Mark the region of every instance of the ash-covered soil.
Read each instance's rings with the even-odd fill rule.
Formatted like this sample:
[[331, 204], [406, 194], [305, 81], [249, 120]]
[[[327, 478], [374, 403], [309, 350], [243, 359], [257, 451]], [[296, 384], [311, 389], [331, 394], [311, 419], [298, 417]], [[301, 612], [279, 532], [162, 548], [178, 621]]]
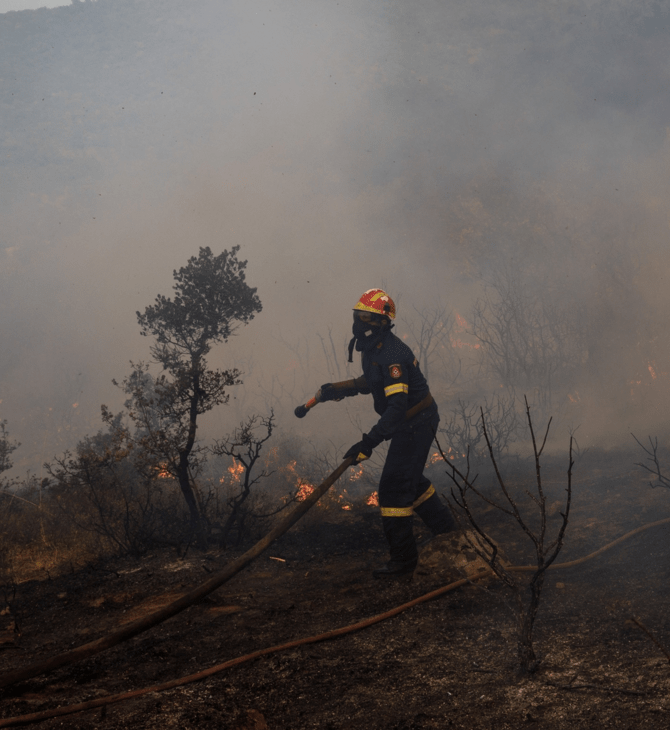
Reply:
[[[329, 641], [310, 644], [243, 663], [199, 682], [87, 712], [44, 721], [40, 728], [221, 728], [256, 730], [351, 728], [413, 730], [428, 728], [666, 728], [670, 726], [670, 664], [663, 652], [631, 619], [635, 617], [670, 651], [670, 525], [643, 532], [582, 566], [549, 572], [536, 626], [535, 649], [543, 659], [535, 674], [519, 679], [515, 670], [515, 626], [509, 590], [496, 581], [467, 585], [370, 627]], [[165, 682], [257, 650], [334, 629], [388, 610], [440, 586], [440, 575], [416, 573], [413, 579], [385, 582], [372, 579], [371, 570], [387, 557], [376, 509], [361, 502], [352, 511], [318, 506], [259, 559], [208, 598], [160, 626], [95, 657], [4, 690], [0, 716], [10, 717]], [[1, 647], [1, 674], [93, 640], [190, 590], [240, 552], [224, 552], [188, 555], [183, 561], [167, 551], [137, 561], [123, 560], [55, 578], [21, 583], [15, 603], [22, 635]], [[650, 488], [633, 455], [587, 454], [574, 467], [573, 506], [560, 563], [583, 556], [640, 525], [670, 516], [670, 491]], [[491, 508], [478, 508], [483, 523], [515, 565], [531, 562], [530, 542], [515, 525]], [[548, 524], [552, 536], [559, 527], [558, 502], [565, 496], [565, 458], [544, 468], [553, 515]], [[517, 474], [514, 482], [532, 487], [532, 469], [526, 468], [527, 480]]]

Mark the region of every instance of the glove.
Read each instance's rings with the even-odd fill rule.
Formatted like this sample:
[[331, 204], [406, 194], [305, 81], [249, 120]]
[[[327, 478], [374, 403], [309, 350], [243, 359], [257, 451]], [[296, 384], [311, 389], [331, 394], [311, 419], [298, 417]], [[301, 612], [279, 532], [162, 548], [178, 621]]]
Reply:
[[364, 460], [369, 459], [375, 446], [376, 445], [367, 434], [363, 434], [362, 440], [353, 445], [344, 455], [344, 459], [351, 457], [354, 457], [352, 464], [357, 464]]
[[337, 397], [337, 391], [334, 387], [332, 383], [327, 383], [322, 385], [317, 393], [317, 398], [320, 402], [324, 402], [333, 400], [337, 401], [342, 399], [341, 397]]

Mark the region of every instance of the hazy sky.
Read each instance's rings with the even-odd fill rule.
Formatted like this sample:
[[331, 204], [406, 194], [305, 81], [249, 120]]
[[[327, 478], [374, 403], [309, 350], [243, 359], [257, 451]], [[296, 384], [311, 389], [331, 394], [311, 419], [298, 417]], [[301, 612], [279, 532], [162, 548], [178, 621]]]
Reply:
[[[148, 359], [148, 341], [140, 337], [134, 313], [171, 289], [173, 272], [204, 244], [216, 251], [241, 243], [250, 285], [257, 286], [264, 310], [229, 346], [212, 355], [217, 365], [242, 367], [247, 385], [227, 412], [237, 417], [283, 389], [287, 423], [294, 406], [336, 373], [324, 373], [321, 338], [332, 331], [343, 377], [351, 308], [364, 289], [384, 285], [399, 301], [401, 316], [442, 304], [468, 318], [473, 299], [507, 267], [520, 271], [523, 290], [541, 293], [550, 308], [579, 310], [598, 336], [589, 355], [589, 382], [607, 383], [612, 391], [605, 399], [576, 382], [574, 390], [591, 422], [590, 438], [628, 438], [630, 404], [651, 422], [661, 423], [667, 410], [667, 328], [661, 315], [667, 306], [669, 141], [668, 3], [648, 0], [592, 0], [537, 3], [532, 0], [383, 0], [215, 2], [102, 0], [0, 18], [0, 161], [2, 351], [0, 355], [0, 418], [8, 418], [10, 431], [40, 458], [99, 426], [99, 403], [120, 404], [110, 379], [124, 377], [130, 360]], [[328, 417], [315, 415], [311, 426], [348, 442], [357, 430], [329, 432]]]
[[68, 5], [71, 3], [63, 0], [0, 0], [0, 13], [15, 11], [35, 9], [46, 7], [47, 8], [53, 8]]

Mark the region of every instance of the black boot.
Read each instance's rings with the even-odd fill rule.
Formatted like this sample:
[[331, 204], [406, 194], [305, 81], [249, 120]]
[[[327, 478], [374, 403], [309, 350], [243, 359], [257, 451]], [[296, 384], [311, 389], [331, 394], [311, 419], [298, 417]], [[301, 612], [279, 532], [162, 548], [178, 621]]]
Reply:
[[390, 546], [390, 559], [386, 565], [372, 572], [375, 578], [396, 577], [413, 573], [418, 560], [418, 553], [412, 527], [412, 515], [400, 517], [382, 517], [383, 530]]
[[390, 560], [383, 566], [373, 571], [373, 577], [378, 579], [381, 578], [395, 578], [414, 573], [417, 563], [417, 559], [406, 561], [405, 562]]

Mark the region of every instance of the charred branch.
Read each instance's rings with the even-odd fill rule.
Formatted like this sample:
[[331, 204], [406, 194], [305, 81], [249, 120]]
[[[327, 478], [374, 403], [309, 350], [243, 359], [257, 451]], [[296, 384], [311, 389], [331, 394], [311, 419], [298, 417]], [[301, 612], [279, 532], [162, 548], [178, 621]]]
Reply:
[[[254, 469], [259, 459], [263, 446], [272, 436], [275, 426], [275, 417], [274, 412], [271, 408], [269, 417], [262, 418], [256, 414], [252, 416], [229, 436], [215, 443], [212, 447], [212, 453], [221, 456], [228, 456], [243, 468], [239, 478], [239, 490], [228, 499], [229, 514], [222, 528], [222, 543], [226, 544], [230, 534], [236, 524], [241, 534], [246, 513], [244, 508], [253, 488], [259, 481], [268, 477], [275, 472], [264, 469], [254, 476]], [[281, 508], [263, 516], [270, 516], [282, 510], [286, 505], [285, 503]]]
[[649, 444], [649, 448], [645, 447], [637, 438], [634, 434], [630, 434], [647, 455], [646, 461], [651, 462], [652, 466], [642, 462], [636, 462], [635, 465], [644, 469], [655, 476], [657, 483], [649, 482], [650, 486], [654, 488], [659, 486], [663, 487], [670, 488], [670, 477], [665, 476], [662, 472], [658, 456], [658, 438], [654, 437], [648, 436]]

